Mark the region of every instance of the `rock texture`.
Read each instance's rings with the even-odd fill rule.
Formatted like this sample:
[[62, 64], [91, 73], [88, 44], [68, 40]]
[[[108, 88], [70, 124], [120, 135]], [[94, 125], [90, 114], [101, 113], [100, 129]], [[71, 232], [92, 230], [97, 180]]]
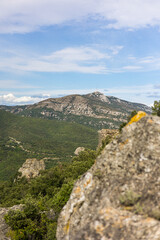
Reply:
[[108, 145], [105, 148], [102, 153], [97, 159], [92, 168], [78, 180], [74, 187], [68, 203], [64, 207], [59, 217], [57, 232], [57, 240], [123, 240], [160, 240], [160, 151], [160, 118], [151, 116], [146, 116], [137, 122], [127, 126], [123, 129], [121, 134]]
[[17, 171], [20, 172], [22, 174], [21, 177], [25, 176], [27, 179], [32, 178], [33, 178], [39, 175], [39, 173], [41, 170], [45, 170], [45, 165], [44, 160], [38, 160], [35, 158], [31, 159], [27, 159], [20, 169]]
[[10, 208], [0, 208], [0, 240], [10, 240], [10, 238], [6, 236], [6, 235], [10, 228], [9, 227], [5, 222], [4, 217], [8, 212], [10, 210], [21, 210], [23, 207], [23, 205], [18, 205], [14, 206]]
[[99, 136], [98, 143], [98, 148], [101, 147], [102, 143], [102, 141], [106, 139], [106, 138], [108, 135], [111, 139], [115, 137], [119, 132], [118, 130], [112, 129], [102, 129], [98, 131], [98, 138]]

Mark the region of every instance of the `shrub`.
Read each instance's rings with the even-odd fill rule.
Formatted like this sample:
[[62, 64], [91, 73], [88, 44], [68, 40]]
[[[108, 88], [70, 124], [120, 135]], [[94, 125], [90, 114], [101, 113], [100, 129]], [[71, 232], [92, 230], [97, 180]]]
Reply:
[[126, 194], [121, 195], [119, 199], [121, 204], [125, 206], [132, 206], [136, 203], [137, 203], [141, 196], [142, 195], [140, 195], [136, 193], [131, 190], [128, 191], [124, 193]]
[[158, 101], [154, 101], [154, 104], [152, 108], [152, 114], [155, 115], [160, 116], [160, 100]]

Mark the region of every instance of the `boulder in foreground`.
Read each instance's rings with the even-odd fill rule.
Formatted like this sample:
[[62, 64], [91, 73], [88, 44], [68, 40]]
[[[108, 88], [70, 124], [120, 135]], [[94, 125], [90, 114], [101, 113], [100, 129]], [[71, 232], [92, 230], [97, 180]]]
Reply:
[[160, 117], [146, 116], [140, 120], [124, 128], [122, 134], [105, 147], [101, 155], [97, 158], [96, 162], [91, 169], [78, 180], [74, 187], [69, 200], [63, 209], [58, 220], [57, 237], [58, 240], [117, 240], [123, 239], [124, 240], [160, 240], [160, 149]]

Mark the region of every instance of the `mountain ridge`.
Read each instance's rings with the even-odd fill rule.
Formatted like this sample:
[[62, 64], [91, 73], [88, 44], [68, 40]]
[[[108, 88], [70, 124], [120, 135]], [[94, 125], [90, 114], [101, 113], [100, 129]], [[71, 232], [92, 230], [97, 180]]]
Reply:
[[143, 104], [130, 102], [111, 96], [107, 96], [99, 92], [94, 92], [89, 94], [81, 95], [77, 94], [69, 95], [59, 98], [49, 98], [45, 100], [39, 102], [32, 105], [17, 106], [11, 107], [4, 106], [0, 106], [0, 109], [3, 109], [19, 115], [30, 117], [35, 117], [53, 119], [61, 120], [71, 122], [75, 122], [95, 128], [99, 129], [106, 128], [112, 128], [110, 129], [118, 128], [121, 123], [126, 121], [128, 115], [134, 110], [140, 111], [144, 111], [151, 114], [151, 108]]

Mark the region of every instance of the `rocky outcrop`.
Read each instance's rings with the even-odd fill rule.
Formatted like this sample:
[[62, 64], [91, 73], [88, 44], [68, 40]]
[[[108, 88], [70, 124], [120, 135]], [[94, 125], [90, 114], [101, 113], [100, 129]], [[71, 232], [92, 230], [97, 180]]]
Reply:
[[35, 158], [31, 159], [27, 159], [20, 169], [17, 171], [21, 173], [21, 177], [25, 176], [28, 179], [33, 178], [38, 176], [40, 171], [43, 170], [45, 170], [45, 164], [43, 158], [42, 160], [38, 160]]
[[92, 168], [78, 180], [74, 187], [69, 200], [63, 209], [59, 217], [57, 232], [57, 240], [121, 240], [160, 240], [160, 149], [160, 118], [151, 116], [147, 116], [134, 123], [125, 127], [120, 135], [109, 144], [105, 148], [102, 153], [97, 159]]
[[80, 153], [81, 152], [85, 150], [85, 148], [83, 147], [78, 147], [78, 149], [77, 147], [74, 153], [74, 154], [78, 156]]
[[9, 236], [8, 238], [7, 235], [7, 234], [10, 228], [9, 227], [5, 222], [4, 217], [9, 211], [10, 210], [21, 210], [23, 207], [23, 205], [17, 205], [15, 206], [14, 206], [10, 208], [0, 208], [0, 240], [10, 240]]

